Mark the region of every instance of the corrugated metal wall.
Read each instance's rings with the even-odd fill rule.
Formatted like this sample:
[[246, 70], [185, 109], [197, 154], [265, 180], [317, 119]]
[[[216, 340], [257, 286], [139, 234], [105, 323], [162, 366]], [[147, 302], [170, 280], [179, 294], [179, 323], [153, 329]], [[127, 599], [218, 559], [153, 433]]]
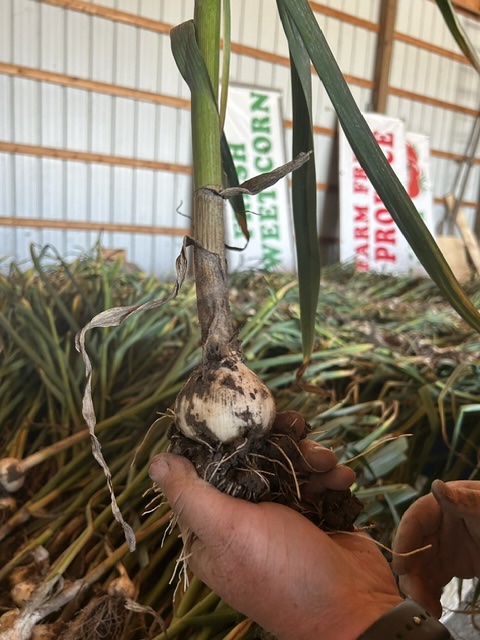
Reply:
[[[86, 2], [77, 0], [1, 0], [0, 11], [0, 254], [27, 258], [30, 243], [52, 243], [63, 255], [91, 247], [99, 237], [99, 227], [106, 227], [100, 238], [104, 246], [126, 249], [129, 260], [154, 273], [171, 272], [184, 230], [189, 228], [191, 159], [189, 133], [189, 94], [173, 63], [168, 35], [169, 27], [193, 16], [193, 0], [107, 0]], [[433, 1], [401, 0], [398, 7], [387, 113], [404, 118], [409, 129], [430, 135], [437, 219], [442, 215], [441, 197], [451, 188], [460, 157], [464, 154], [480, 99], [480, 82], [458, 51]], [[232, 0], [232, 81], [283, 90], [287, 140], [290, 145], [290, 96], [287, 47], [273, 0]], [[361, 109], [371, 106], [380, 0], [327, 0], [311, 4]], [[330, 260], [336, 257], [337, 203], [334, 146], [336, 116], [319, 81], [315, 81], [314, 98], [321, 243]], [[472, 221], [478, 194], [480, 160], [476, 159], [465, 193], [465, 207]], [[480, 22], [462, 17], [473, 42], [480, 49]]]

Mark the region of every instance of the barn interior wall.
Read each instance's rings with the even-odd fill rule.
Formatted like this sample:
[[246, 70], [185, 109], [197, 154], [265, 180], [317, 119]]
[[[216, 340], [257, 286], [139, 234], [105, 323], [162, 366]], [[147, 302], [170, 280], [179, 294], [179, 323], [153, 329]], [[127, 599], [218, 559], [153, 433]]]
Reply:
[[[91, 0], [91, 11], [81, 10], [75, 0], [1, 0], [0, 11], [0, 256], [28, 259], [30, 245], [50, 243], [63, 255], [73, 255], [99, 241], [107, 247], [126, 249], [128, 259], [155, 274], [171, 273], [183, 234], [188, 230], [191, 199], [191, 157], [188, 89], [178, 73], [170, 51], [168, 28], [192, 17], [194, 0]], [[386, 113], [404, 119], [408, 129], [429, 135], [432, 152], [431, 162], [437, 223], [443, 216], [442, 197], [453, 188], [459, 160], [464, 156], [480, 101], [480, 82], [475, 72], [461, 56], [435, 4], [429, 0], [402, 0], [398, 5]], [[232, 81], [274, 88], [282, 91], [287, 151], [291, 140], [291, 104], [287, 47], [273, 0], [232, 0]], [[371, 109], [380, 0], [328, 0], [310, 3], [361, 110]], [[320, 239], [325, 262], [337, 258], [338, 202], [334, 139], [337, 125], [335, 114], [320, 81], [314, 81], [314, 112]], [[480, 158], [475, 158], [464, 195], [464, 211], [473, 226], [480, 181]], [[461, 16], [473, 44], [480, 50], [480, 21]]]

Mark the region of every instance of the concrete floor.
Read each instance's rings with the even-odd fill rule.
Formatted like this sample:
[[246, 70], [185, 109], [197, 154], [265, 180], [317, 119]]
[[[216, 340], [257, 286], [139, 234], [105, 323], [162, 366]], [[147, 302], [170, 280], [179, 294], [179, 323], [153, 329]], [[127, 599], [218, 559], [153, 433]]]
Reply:
[[[473, 593], [474, 585], [473, 581], [469, 580], [464, 580], [462, 586], [461, 594], [459, 599], [459, 581], [455, 578], [445, 589], [442, 598], [442, 602], [445, 612], [441, 619], [442, 623], [449, 629], [453, 637], [457, 640], [480, 640], [480, 612], [473, 621], [471, 615], [463, 612], [467, 605], [465, 604], [469, 599], [469, 595]], [[475, 621], [477, 628], [473, 625]]]

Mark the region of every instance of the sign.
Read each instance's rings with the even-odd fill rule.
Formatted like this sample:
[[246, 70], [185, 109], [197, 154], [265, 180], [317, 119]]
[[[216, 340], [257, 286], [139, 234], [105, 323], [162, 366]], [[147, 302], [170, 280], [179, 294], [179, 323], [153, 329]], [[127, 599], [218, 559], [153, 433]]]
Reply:
[[[344, 262], [354, 260], [357, 270], [398, 274], [421, 270], [419, 263], [393, 219], [373, 187], [354, 154], [345, 136], [341, 130], [339, 151], [340, 171], [340, 260]], [[428, 139], [407, 136], [403, 121], [379, 114], [365, 114], [366, 120], [386, 158], [404, 186], [411, 189], [415, 205], [422, 211], [421, 215], [430, 217], [426, 224], [431, 225], [432, 207], [431, 200], [432, 196], [430, 182], [427, 171], [428, 165]], [[421, 154], [422, 161], [417, 154], [414, 162], [412, 149]], [[422, 184], [422, 169], [422, 163], [424, 179]], [[411, 159], [407, 168], [407, 158]], [[407, 140], [410, 145], [407, 153]]]
[[[406, 186], [407, 191], [421, 217], [432, 234], [434, 234], [433, 209], [433, 185], [431, 180], [430, 169], [429, 136], [416, 133], [406, 132], [407, 179]], [[418, 261], [410, 248], [412, 266], [413, 272], [419, 275], [426, 275], [424, 268]]]
[[[284, 138], [284, 128], [281, 107], [281, 92], [231, 84], [229, 88], [227, 116], [225, 124], [225, 132], [237, 171], [240, 183], [259, 174], [266, 173], [286, 162]], [[255, 269], [295, 271], [295, 260], [290, 202], [287, 176], [270, 188], [254, 197], [244, 196], [250, 240], [244, 251], [227, 251], [229, 270]], [[232, 209], [228, 205], [226, 220], [227, 245], [241, 248], [245, 246], [246, 240], [236, 220]]]

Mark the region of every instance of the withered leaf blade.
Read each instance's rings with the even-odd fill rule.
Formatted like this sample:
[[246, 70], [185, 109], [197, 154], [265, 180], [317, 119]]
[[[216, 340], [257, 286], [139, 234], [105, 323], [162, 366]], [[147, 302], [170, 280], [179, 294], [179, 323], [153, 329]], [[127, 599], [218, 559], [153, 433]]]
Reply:
[[130, 525], [125, 522], [117, 503], [113, 487], [111, 472], [103, 456], [100, 443], [95, 433], [96, 418], [92, 395], [92, 365], [86, 349], [85, 342], [87, 332], [94, 328], [104, 328], [118, 326], [132, 315], [144, 311], [155, 309], [176, 297], [184, 281], [187, 269], [187, 261], [186, 250], [188, 246], [198, 244], [187, 235], [183, 242], [182, 249], [176, 261], [176, 279], [172, 291], [165, 297], [138, 305], [112, 308], [98, 314], [78, 332], [75, 338], [75, 348], [81, 355], [85, 366], [86, 384], [82, 404], [82, 414], [86, 422], [91, 438], [93, 455], [105, 474], [111, 499], [112, 512], [118, 523], [122, 526], [130, 551], [134, 551], [136, 546], [135, 535]]
[[226, 188], [218, 193], [224, 199], [228, 199], [243, 194], [256, 195], [272, 186], [285, 176], [299, 168], [308, 161], [312, 152], [300, 152], [297, 157], [283, 165], [274, 169], [270, 172], [258, 175], [244, 182], [237, 187]]

